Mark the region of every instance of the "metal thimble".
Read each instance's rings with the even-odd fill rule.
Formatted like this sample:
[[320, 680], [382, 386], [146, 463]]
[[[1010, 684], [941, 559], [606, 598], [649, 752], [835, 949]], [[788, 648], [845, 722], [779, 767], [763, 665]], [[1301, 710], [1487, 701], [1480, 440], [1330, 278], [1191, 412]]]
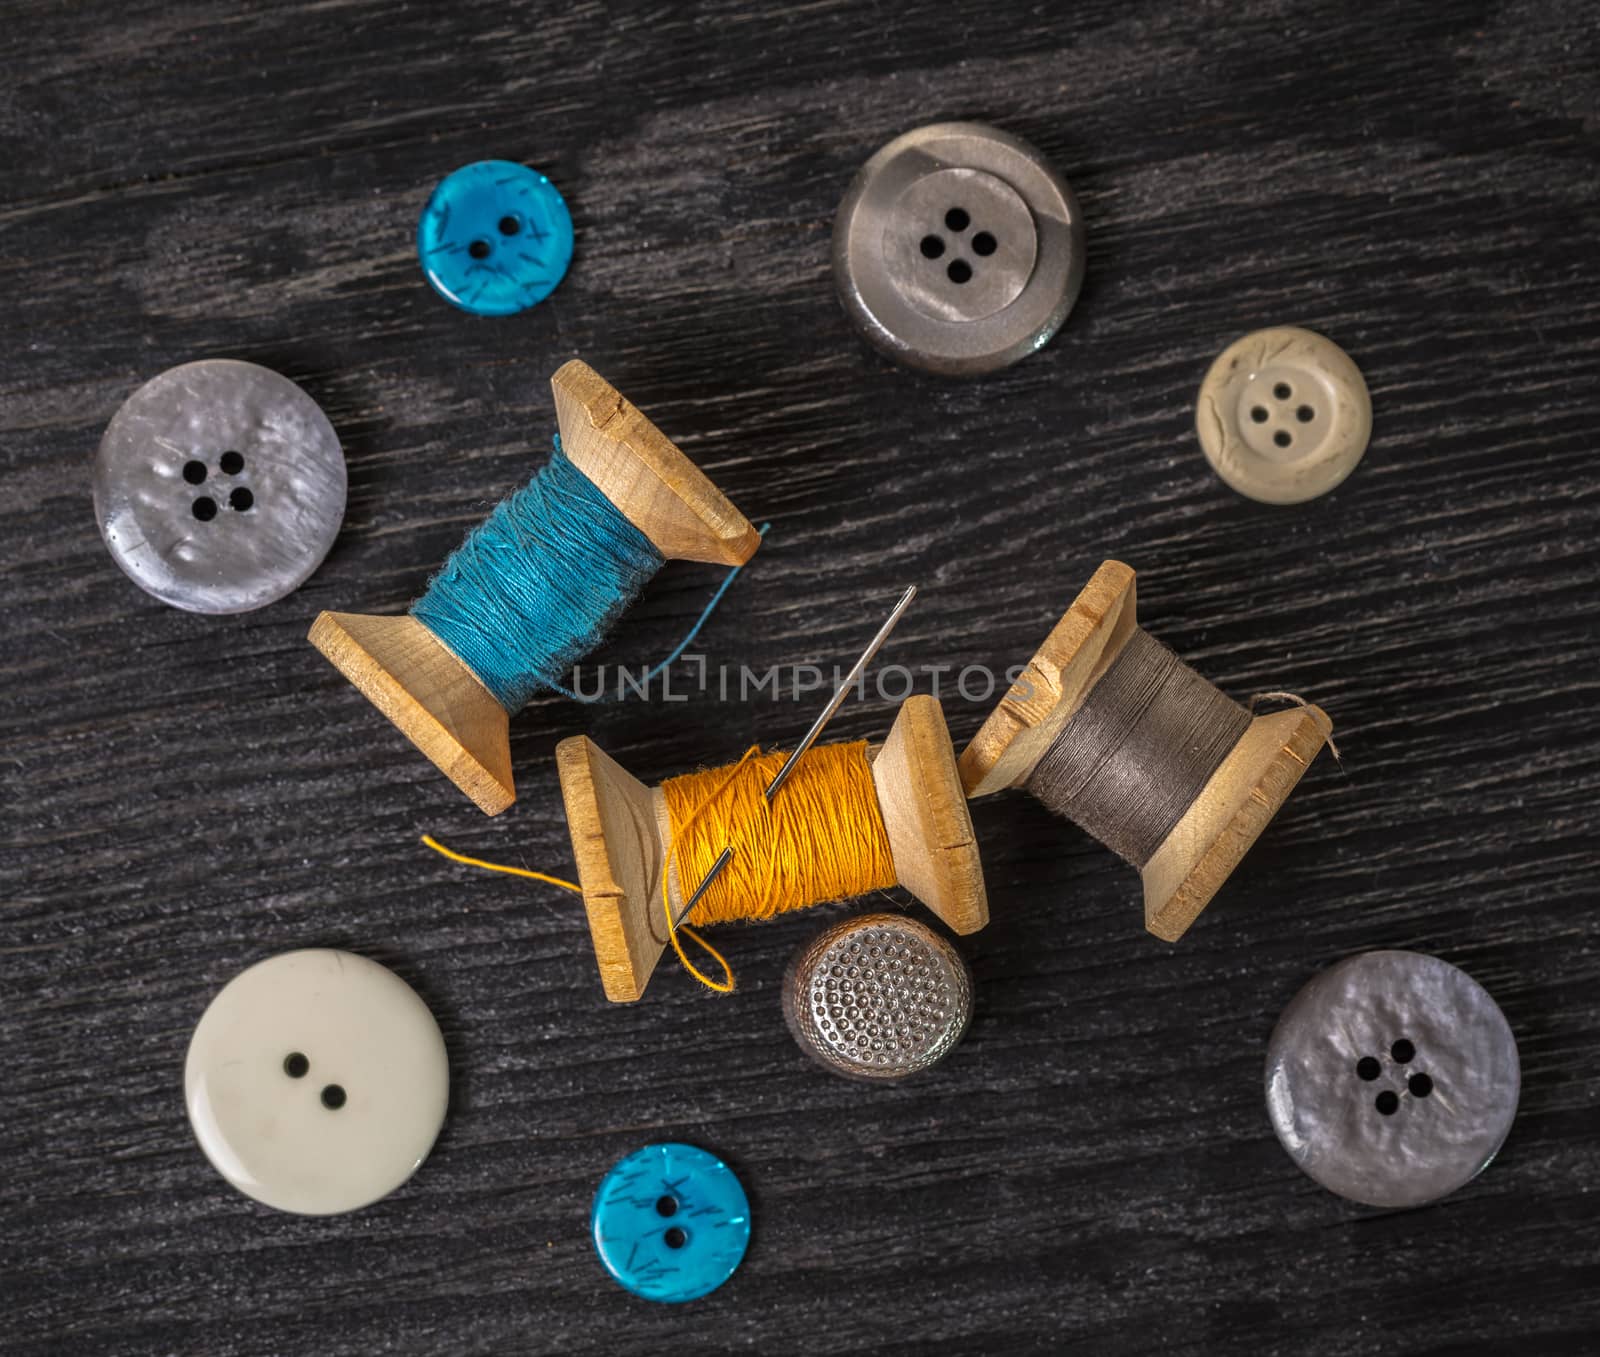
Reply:
[[880, 913], [844, 920], [828, 928], [797, 952], [788, 967], [783, 993], [785, 1019], [799, 1046], [826, 1068], [843, 1076], [869, 1080], [898, 1080], [925, 1070], [945, 1057], [963, 1036], [972, 1015], [973, 989], [968, 965], [950, 942], [921, 923], [899, 915]]

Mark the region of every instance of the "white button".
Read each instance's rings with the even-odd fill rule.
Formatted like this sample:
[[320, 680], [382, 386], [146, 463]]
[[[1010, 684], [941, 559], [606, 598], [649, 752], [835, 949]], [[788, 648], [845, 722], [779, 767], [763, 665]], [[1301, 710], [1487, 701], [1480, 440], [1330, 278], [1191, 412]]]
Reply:
[[1258, 501], [1277, 504], [1299, 503], [1327, 492], [1344, 480], [1363, 457], [1371, 436], [1371, 401], [1360, 370], [1342, 349], [1321, 335], [1292, 326], [1257, 331], [1231, 344], [1212, 365], [1201, 385], [1196, 408], [1196, 427], [1204, 453], [1219, 476], [1236, 491]]
[[432, 1014], [413, 990], [393, 972], [364, 957], [330, 949], [285, 953], [249, 968], [224, 987], [204, 1013], [191, 1040], [184, 1073], [187, 1110], [199, 1144], [215, 1168], [238, 1190], [276, 1209], [315, 1216], [345, 1212], [367, 1205], [399, 1187], [425, 1159], [442, 1125], [448, 1098], [448, 1060], [442, 1036]]

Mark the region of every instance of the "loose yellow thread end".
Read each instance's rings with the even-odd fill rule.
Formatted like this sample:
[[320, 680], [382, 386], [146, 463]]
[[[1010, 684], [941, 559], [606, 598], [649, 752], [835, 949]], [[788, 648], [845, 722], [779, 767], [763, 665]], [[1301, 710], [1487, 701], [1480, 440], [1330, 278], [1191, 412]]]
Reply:
[[581, 887], [569, 881], [546, 874], [519, 867], [494, 863], [460, 854], [442, 845], [430, 835], [423, 834], [420, 841], [446, 858], [458, 863], [491, 871], [523, 877], [547, 883], [572, 892], [581, 894]]

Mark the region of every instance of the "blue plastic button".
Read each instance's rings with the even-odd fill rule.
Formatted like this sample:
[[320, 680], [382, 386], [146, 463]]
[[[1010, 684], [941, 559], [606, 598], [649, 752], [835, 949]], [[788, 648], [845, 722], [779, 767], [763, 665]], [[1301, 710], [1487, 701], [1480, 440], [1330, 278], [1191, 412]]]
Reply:
[[684, 1303], [715, 1290], [733, 1274], [746, 1254], [750, 1232], [748, 1199], [736, 1176], [721, 1160], [699, 1148], [678, 1142], [650, 1145], [622, 1159], [602, 1181], [592, 1208], [591, 1225], [595, 1248], [606, 1269], [626, 1289], [649, 1300]]
[[479, 161], [454, 171], [438, 184], [418, 224], [418, 253], [428, 281], [445, 299], [475, 315], [510, 315], [539, 303], [560, 283], [571, 261], [574, 239], [571, 217], [562, 195], [542, 173], [511, 161]]

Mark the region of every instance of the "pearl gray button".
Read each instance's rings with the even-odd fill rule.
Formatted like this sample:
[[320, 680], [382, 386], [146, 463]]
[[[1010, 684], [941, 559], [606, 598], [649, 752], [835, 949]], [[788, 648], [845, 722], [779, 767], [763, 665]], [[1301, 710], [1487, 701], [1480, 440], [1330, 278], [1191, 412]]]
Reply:
[[175, 607], [206, 614], [232, 614], [256, 609], [286, 596], [306, 580], [326, 556], [343, 520], [347, 486], [345, 462], [336, 434], [320, 408], [292, 381], [256, 364], [216, 358], [182, 365], [145, 382], [119, 408], [102, 437], [93, 472], [94, 506], [102, 535], [117, 564], [146, 592]]
[[192, 1036], [185, 1067], [186, 1106], [196, 1138], [211, 1164], [239, 1191], [279, 1210], [316, 1216], [351, 1211], [383, 1197], [405, 1182], [426, 1157], [441, 1129], [448, 1099], [449, 1076], [446, 1049], [434, 1017], [416, 993], [392, 971], [360, 955], [330, 950], [303, 950], [280, 955], [254, 965], [230, 981], [209, 1004]]
[[834, 274], [846, 311], [867, 339], [889, 356], [909, 366], [947, 375], [976, 375], [1003, 367], [1044, 345], [1064, 321], [1082, 287], [1084, 250], [1082, 219], [1069, 186], [1034, 146], [996, 128], [974, 122], [927, 125], [896, 138], [869, 159], [848, 189], [836, 216], [833, 238]]
[[945, 938], [919, 922], [897, 914], [875, 914], [847, 920], [831, 926], [797, 952], [788, 969], [783, 992], [784, 1016], [803, 1051], [837, 1074], [869, 1080], [896, 1080], [929, 1068], [947, 1055], [964, 1034], [972, 1014], [973, 994], [970, 972], [959, 952]]
[[1520, 1068], [1515, 1039], [1503, 1014], [1488, 993], [1463, 971], [1437, 958], [1408, 951], [1374, 951], [1348, 958], [1314, 977], [1289, 1004], [1270, 1039], [1266, 1072], [1266, 1102], [1272, 1125], [1288, 1153], [1307, 1174], [1329, 1190], [1363, 1204], [1393, 1208], [1417, 1206], [1443, 1197], [1475, 1177], [1496, 1154], [1511, 1127], [1520, 1094]]

